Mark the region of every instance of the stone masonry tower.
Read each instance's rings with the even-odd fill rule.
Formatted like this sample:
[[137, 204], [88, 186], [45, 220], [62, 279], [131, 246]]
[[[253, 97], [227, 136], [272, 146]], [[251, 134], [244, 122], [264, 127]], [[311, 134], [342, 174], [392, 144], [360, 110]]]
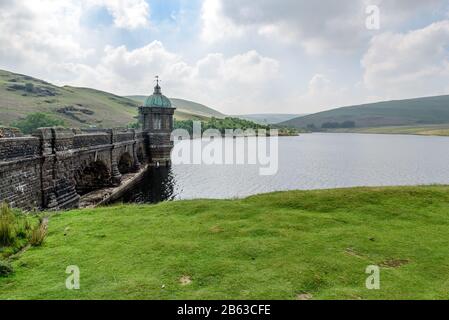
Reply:
[[173, 147], [173, 143], [171, 140], [171, 133], [173, 130], [173, 119], [175, 108], [173, 108], [169, 99], [162, 94], [158, 76], [156, 76], [156, 85], [154, 89], [154, 93], [145, 100], [143, 106], [139, 107], [139, 122], [142, 129], [147, 136], [148, 140], [150, 160], [151, 164], [157, 166], [169, 166], [171, 163], [171, 151]]

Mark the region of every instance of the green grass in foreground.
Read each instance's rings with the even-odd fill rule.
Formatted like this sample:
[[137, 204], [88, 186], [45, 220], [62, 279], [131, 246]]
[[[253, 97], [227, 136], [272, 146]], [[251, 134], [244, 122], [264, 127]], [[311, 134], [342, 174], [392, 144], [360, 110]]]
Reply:
[[[310, 294], [316, 299], [448, 299], [449, 292], [449, 187], [433, 186], [429, 187], [368, 188], [299, 192], [298, 191], [261, 195], [242, 200], [201, 200], [164, 203], [152, 206], [119, 206], [89, 210], [78, 210], [55, 215], [50, 220], [48, 238], [42, 247], [31, 249], [14, 262], [15, 274], [7, 278], [0, 278], [0, 299], [257, 299], [296, 299], [299, 294]], [[371, 264], [381, 265], [381, 289], [376, 292], [365, 289], [365, 268]], [[66, 268], [70, 265], [78, 265], [81, 271], [81, 289], [76, 291], [65, 290]], [[193, 281], [186, 285], [180, 283], [182, 276]]]

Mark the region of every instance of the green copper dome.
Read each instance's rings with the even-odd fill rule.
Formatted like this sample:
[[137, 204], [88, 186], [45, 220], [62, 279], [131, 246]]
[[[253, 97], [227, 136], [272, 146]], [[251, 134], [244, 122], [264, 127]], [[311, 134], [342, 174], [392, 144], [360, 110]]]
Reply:
[[146, 99], [143, 106], [145, 107], [164, 108], [172, 108], [172, 105], [170, 100], [161, 93], [161, 88], [158, 82], [156, 86], [154, 89], [154, 93]]

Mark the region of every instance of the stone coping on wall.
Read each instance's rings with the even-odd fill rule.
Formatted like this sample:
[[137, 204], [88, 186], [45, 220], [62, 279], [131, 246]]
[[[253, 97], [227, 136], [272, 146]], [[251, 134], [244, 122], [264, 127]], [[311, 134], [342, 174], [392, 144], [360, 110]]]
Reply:
[[39, 128], [33, 135], [21, 136], [13, 136], [9, 135], [0, 139], [0, 162], [8, 162], [14, 159], [26, 159], [51, 154], [59, 153], [71, 150], [72, 151], [96, 148], [106, 148], [110, 146], [119, 146], [144, 139], [142, 131], [133, 129], [88, 130], [59, 128]]
[[0, 126], [0, 139], [7, 138], [22, 137], [23, 135], [21, 131], [17, 128], [11, 127], [6, 127]]
[[17, 158], [7, 159], [6, 161], [0, 159], [0, 172], [4, 170], [5, 167], [6, 169], [10, 166], [16, 164], [16, 165], [24, 163], [29, 163], [33, 161], [42, 161], [40, 160], [44, 157], [40, 156], [29, 156], [31, 157], [21, 158]]
[[10, 161], [14, 159], [27, 159], [39, 156], [41, 155], [41, 147], [39, 138], [29, 137], [13, 137], [11, 138], [4, 138], [0, 139], [0, 161], [5, 162]]

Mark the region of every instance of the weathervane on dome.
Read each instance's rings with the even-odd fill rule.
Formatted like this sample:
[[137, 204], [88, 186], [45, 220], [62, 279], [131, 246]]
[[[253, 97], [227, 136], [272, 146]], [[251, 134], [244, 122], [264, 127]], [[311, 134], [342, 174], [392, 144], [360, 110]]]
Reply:
[[154, 94], [161, 94], [161, 88], [159, 84], [161, 81], [158, 75], [156, 76], [155, 77], [156, 85], [155, 89]]

